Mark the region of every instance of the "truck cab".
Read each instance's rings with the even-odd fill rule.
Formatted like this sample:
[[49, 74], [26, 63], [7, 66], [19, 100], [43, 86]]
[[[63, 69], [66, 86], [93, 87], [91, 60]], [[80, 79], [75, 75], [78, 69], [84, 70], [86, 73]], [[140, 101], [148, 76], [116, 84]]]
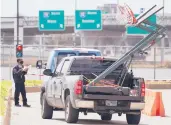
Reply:
[[[79, 48], [58, 48], [56, 49], [55, 49], [51, 51], [47, 61], [47, 64], [43, 64], [43, 61], [42, 60], [38, 60], [36, 64], [36, 68], [41, 69], [43, 68], [44, 65], [44, 69], [50, 69], [53, 74], [55, 70], [55, 66], [56, 68], [60, 62], [64, 57], [75, 56], [100, 56], [102, 55], [100, 51], [96, 49]], [[43, 83], [41, 89], [41, 96], [42, 98], [42, 94], [45, 90], [45, 84], [52, 78], [50, 77], [45, 75], [45, 76], [41, 77], [43, 78]]]

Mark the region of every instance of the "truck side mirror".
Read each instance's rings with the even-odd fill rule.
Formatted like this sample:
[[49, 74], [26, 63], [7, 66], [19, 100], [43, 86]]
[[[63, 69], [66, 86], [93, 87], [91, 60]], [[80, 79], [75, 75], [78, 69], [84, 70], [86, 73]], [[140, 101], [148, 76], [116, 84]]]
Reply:
[[52, 69], [45, 69], [43, 72], [43, 74], [48, 76], [52, 76], [53, 74], [51, 70]]
[[38, 60], [36, 63], [36, 68], [41, 69], [42, 67], [42, 60]]
[[46, 69], [46, 67], [47, 63], [43, 63], [45, 64], [42, 64], [42, 68], [45, 69]]

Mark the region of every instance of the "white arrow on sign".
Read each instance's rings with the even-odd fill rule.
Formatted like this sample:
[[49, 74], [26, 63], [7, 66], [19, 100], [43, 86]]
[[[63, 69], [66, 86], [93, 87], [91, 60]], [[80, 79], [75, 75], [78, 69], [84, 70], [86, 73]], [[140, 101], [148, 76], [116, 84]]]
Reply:
[[95, 25], [98, 27], [96, 28], [100, 28], [100, 24]]
[[80, 24], [77, 24], [77, 28], [80, 28]]
[[63, 28], [63, 24], [60, 24], [60, 28]]
[[41, 24], [41, 28], [44, 28], [44, 24]]

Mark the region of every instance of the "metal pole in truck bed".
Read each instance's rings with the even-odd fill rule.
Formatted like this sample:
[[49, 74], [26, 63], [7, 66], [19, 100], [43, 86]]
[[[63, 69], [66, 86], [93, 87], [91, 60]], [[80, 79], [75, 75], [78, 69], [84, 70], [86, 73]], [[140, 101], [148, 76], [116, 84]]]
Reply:
[[[150, 23], [152, 22], [146, 20], [154, 14], [161, 10], [163, 7], [156, 10], [151, 14], [147, 15], [151, 10], [155, 8], [156, 7], [154, 7], [149, 10], [143, 15], [141, 16], [141, 20], [138, 20], [136, 24], [133, 25], [137, 27], [138, 27], [149, 32], [150, 32], [147, 36], [140, 41], [131, 49], [125, 54], [115, 62], [103, 72], [92, 81], [90, 81], [92, 82], [88, 85], [91, 86], [107, 76], [109, 74], [116, 69], [122, 64], [130, 58], [136, 53], [141, 51], [142, 50], [146, 47], [150, 47], [155, 44], [154, 43], [156, 39], [157, 38], [158, 38], [157, 41], [160, 41], [165, 35], [166, 28], [158, 24]], [[153, 27], [153, 30], [150, 29], [149, 26]], [[143, 16], [145, 16], [144, 20], [143, 17]], [[140, 19], [139, 16], [138, 18]]]

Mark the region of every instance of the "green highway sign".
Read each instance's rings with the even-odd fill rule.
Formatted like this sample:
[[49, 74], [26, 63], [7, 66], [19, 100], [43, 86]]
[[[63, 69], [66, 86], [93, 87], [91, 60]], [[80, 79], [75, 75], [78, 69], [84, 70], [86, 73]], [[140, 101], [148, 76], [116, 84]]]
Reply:
[[102, 30], [102, 23], [101, 10], [76, 10], [75, 13], [75, 29], [78, 30], [90, 30], [88, 31], [97, 30]]
[[40, 11], [39, 12], [39, 30], [42, 31], [58, 31], [65, 30], [64, 15], [64, 11], [62, 10], [42, 10]]
[[[127, 34], [130, 35], [145, 35], [150, 33], [146, 31], [136, 27], [132, 26], [128, 26], [126, 30]], [[156, 23], [156, 15], [154, 15], [152, 16], [148, 19], [150, 22]], [[135, 17], [139, 16], [137, 15], [139, 14], [135, 14]], [[151, 28], [153, 28], [152, 26]]]

